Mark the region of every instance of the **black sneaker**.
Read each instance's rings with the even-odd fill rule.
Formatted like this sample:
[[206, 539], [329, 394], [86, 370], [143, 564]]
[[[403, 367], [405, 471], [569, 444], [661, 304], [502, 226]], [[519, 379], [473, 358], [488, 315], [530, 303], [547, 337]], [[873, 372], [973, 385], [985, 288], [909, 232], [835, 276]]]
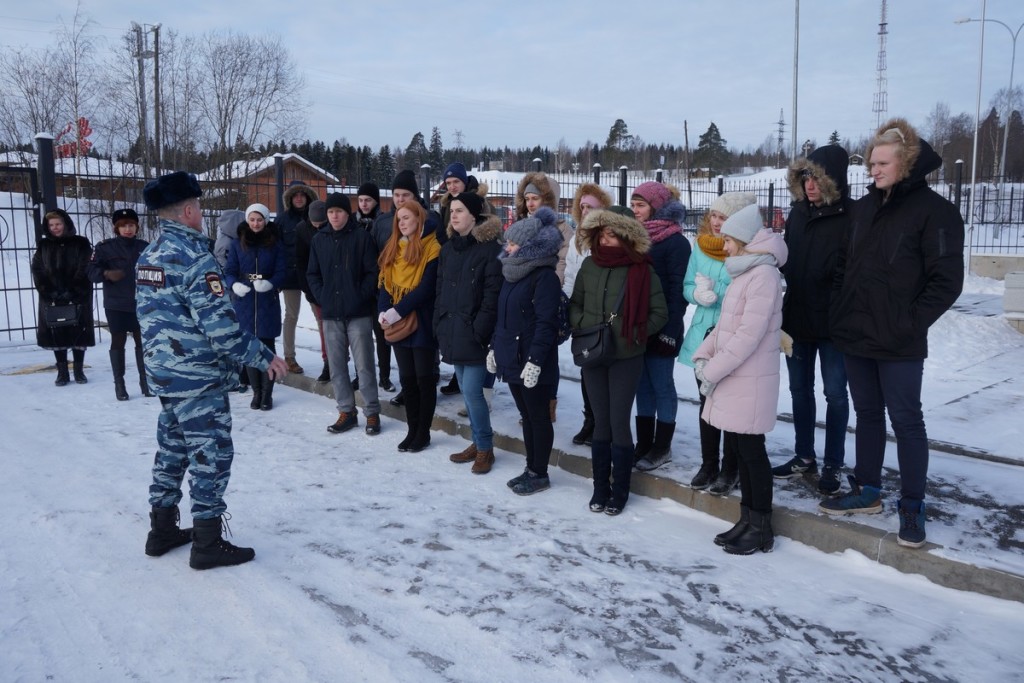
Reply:
[[548, 475], [538, 475], [528, 470], [523, 474], [523, 479], [511, 489], [516, 494], [522, 496], [530, 495], [550, 488], [550, 480]]
[[325, 360], [322, 372], [318, 377], [316, 381], [319, 383], [329, 383], [331, 380], [329, 368], [328, 364]]
[[788, 462], [772, 469], [773, 478], [788, 479], [799, 477], [808, 474], [816, 474], [818, 471], [816, 460], [805, 460], [798, 456], [795, 456]]
[[384, 377], [379, 380], [378, 385], [380, 389], [384, 391], [391, 392], [395, 391], [395, 386], [388, 377]]
[[359, 389], [359, 378], [357, 375], [352, 381], [351, 383], [351, 387], [353, 391], [358, 391]]
[[404, 389], [390, 399], [389, 403], [394, 406], [400, 407], [405, 405], [404, 394]]
[[897, 541], [900, 546], [912, 548], [920, 548], [926, 543], [925, 522], [925, 505], [923, 501], [912, 500], [904, 498], [898, 502], [900, 525]]
[[820, 493], [827, 495], [832, 495], [839, 491], [840, 487], [840, 480], [841, 466], [838, 467], [833, 465], [826, 464], [822, 467], [818, 485], [818, 489]]
[[511, 479], [507, 482], [507, 486], [512, 489], [530, 475], [528, 469], [524, 469], [524, 471], [519, 475]]

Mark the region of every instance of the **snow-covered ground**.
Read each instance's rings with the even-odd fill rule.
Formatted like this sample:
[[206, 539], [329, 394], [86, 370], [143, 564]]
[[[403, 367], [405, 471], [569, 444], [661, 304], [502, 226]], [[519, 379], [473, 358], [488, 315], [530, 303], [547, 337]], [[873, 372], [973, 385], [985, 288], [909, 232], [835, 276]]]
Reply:
[[[446, 458], [466, 445], [460, 438], [434, 431], [432, 447], [417, 455], [396, 452], [405, 424], [386, 418], [381, 436], [331, 435], [324, 429], [335, 417], [333, 401], [286, 387], [277, 388], [273, 412], [251, 411], [243, 394], [232, 401], [236, 457], [227, 496], [235, 542], [256, 547], [254, 563], [200, 573], [189, 569], [187, 547], [155, 559], [143, 555], [158, 401], [138, 398], [119, 404], [113, 397], [104, 341], [86, 355], [90, 384], [53, 387], [52, 355], [29, 344], [0, 347], [0, 431], [3, 435], [0, 549], [0, 681], [241, 680], [290, 681], [568, 681], [843, 680], [868, 681], [1013, 680], [1024, 667], [1024, 612], [1019, 604], [938, 587], [919, 577], [902, 575], [854, 553], [826, 555], [783, 537], [772, 554], [737, 558], [722, 553], [710, 540], [728, 524], [669, 501], [632, 496], [623, 516], [613, 518], [588, 512], [589, 481], [552, 468], [553, 489], [525, 499], [511, 494], [504, 482], [522, 470], [522, 456], [501, 452], [493, 473], [477, 477]], [[931, 416], [949, 412], [949, 420], [930, 419], [929, 435], [1021, 457], [1019, 365], [1024, 336], [1005, 330], [1005, 320], [952, 311], [933, 328], [925, 396]], [[994, 539], [985, 533], [984, 503], [976, 513], [953, 508], [929, 522], [929, 538], [982, 565], [1024, 567], [1020, 524]], [[932, 474], [958, 491], [1021, 506], [1021, 468], [933, 453]], [[693, 381], [681, 366], [676, 381], [682, 398], [674, 461], [662, 475], [686, 481], [697, 465]], [[566, 380], [562, 384], [555, 444], [565, 448], [580, 422], [577, 385]], [[301, 362], [314, 374], [320, 370], [317, 340], [304, 307], [299, 338]], [[515, 413], [506, 388], [498, 385], [494, 420], [499, 431], [516, 434]], [[814, 498], [797, 485], [776, 486], [778, 504], [811, 509]], [[768, 440], [775, 453], [792, 446], [791, 426], [781, 421]], [[975, 294], [998, 292], [1001, 284], [972, 277], [967, 286]], [[438, 410], [453, 417], [460, 401], [440, 397]], [[894, 528], [897, 520], [885, 513], [863, 522]], [[788, 412], [787, 391], [781, 391], [780, 411]]]

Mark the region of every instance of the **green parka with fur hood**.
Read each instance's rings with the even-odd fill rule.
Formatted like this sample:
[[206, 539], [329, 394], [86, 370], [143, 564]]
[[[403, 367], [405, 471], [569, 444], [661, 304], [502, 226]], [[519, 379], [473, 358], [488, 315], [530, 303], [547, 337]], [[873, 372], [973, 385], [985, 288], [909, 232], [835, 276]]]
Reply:
[[[569, 306], [569, 324], [575, 330], [597, 325], [606, 321], [626, 284], [629, 268], [625, 266], [612, 268], [599, 267], [588, 255], [577, 274]], [[590, 212], [577, 231], [575, 241], [580, 252], [589, 251], [605, 227], [609, 227], [622, 241], [630, 243], [640, 254], [647, 254], [650, 248], [650, 239], [644, 226], [634, 219], [608, 210], [598, 210]], [[668, 310], [661, 284], [652, 266], [648, 265], [651, 277], [647, 332], [647, 338], [655, 337], [668, 320]], [[612, 323], [616, 348], [616, 360], [644, 355], [647, 343], [622, 338], [622, 317], [620, 311], [613, 311], [617, 314]]]

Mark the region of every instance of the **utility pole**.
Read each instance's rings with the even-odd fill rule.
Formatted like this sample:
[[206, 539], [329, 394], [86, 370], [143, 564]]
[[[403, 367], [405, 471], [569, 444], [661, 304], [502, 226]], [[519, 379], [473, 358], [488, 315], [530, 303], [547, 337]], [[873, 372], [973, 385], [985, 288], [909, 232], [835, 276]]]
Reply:
[[154, 36], [154, 47], [153, 51], [154, 63], [154, 111], [155, 145], [156, 148], [155, 161], [158, 176], [162, 173], [162, 144], [161, 127], [160, 76], [159, 65], [160, 49], [159, 34], [161, 25], [157, 23], [152, 29]]
[[798, 98], [799, 51], [799, 0], [795, 0], [795, 16], [794, 39], [793, 66], [792, 120], [792, 143], [791, 160], [797, 160], [797, 142]]
[[138, 78], [139, 101], [140, 142], [142, 146], [142, 160], [144, 167], [144, 177], [148, 179], [150, 168], [148, 146], [147, 103], [145, 84], [144, 67], [145, 53], [142, 27], [133, 21], [131, 25], [136, 35], [136, 51]]

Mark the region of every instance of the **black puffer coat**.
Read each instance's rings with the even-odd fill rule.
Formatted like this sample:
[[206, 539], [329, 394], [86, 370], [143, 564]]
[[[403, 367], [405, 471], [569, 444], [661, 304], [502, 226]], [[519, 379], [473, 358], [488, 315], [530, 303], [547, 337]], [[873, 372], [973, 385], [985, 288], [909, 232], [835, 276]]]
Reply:
[[[88, 239], [76, 234], [74, 224], [67, 212], [56, 210], [64, 218], [65, 230], [61, 237], [55, 237], [47, 231], [40, 241], [31, 263], [31, 270], [35, 287], [39, 294], [39, 302], [37, 314], [37, 344], [44, 349], [56, 350], [77, 347], [90, 347], [95, 345], [95, 337], [92, 304], [93, 286], [87, 275], [92, 249]], [[50, 329], [45, 322], [44, 308], [55, 304], [77, 304], [79, 308], [78, 325]]]
[[[106, 310], [128, 312], [134, 315], [136, 311], [135, 289], [136, 291], [135, 268], [139, 256], [149, 243], [137, 237], [129, 238], [117, 236], [100, 242], [95, 248], [87, 272], [90, 281], [103, 284], [103, 305]], [[104, 270], [120, 270], [125, 275], [116, 282], [105, 279]]]
[[[786, 224], [784, 238], [789, 251], [788, 260], [782, 269], [787, 285], [783, 305], [783, 329], [796, 340], [811, 342], [831, 339], [829, 312], [839, 256], [849, 225], [853, 203], [849, 196], [847, 177], [848, 169], [848, 156], [845, 150], [836, 144], [815, 149], [806, 159], [799, 160], [790, 166], [788, 177], [790, 190], [794, 198]], [[804, 173], [812, 174], [822, 194], [820, 205], [814, 206], [807, 200], [803, 185]]]
[[501, 251], [500, 238], [502, 231], [500, 219], [492, 215], [485, 215], [483, 220], [465, 238], [449, 230], [449, 237], [440, 254], [434, 313], [434, 328], [442, 358], [447, 364], [478, 365], [485, 362], [497, 318], [497, 300], [503, 281], [501, 263], [498, 258]]
[[920, 141], [920, 150], [907, 177], [894, 186], [887, 201], [883, 201], [883, 193], [872, 184], [864, 197], [854, 203], [848, 245], [840, 257], [830, 313], [832, 337], [840, 351], [850, 355], [883, 360], [917, 360], [927, 358], [927, 330], [956, 300], [962, 289], [964, 273], [964, 223], [956, 207], [927, 186], [926, 176], [941, 166], [941, 159], [926, 142]]

